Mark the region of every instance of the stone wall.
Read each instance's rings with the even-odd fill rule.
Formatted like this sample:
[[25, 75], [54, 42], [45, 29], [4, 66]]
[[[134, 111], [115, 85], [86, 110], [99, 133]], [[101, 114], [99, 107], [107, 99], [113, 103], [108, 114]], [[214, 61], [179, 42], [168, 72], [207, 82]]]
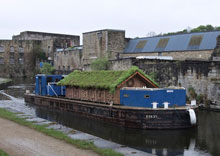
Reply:
[[87, 64], [91, 63], [94, 59], [99, 58], [103, 58], [114, 59], [118, 57], [118, 53], [122, 52], [124, 50], [125, 46], [125, 31], [117, 30], [111, 30], [105, 29], [107, 30], [102, 30], [84, 33], [83, 34], [83, 63], [85, 64]]
[[22, 32], [18, 35], [12, 37], [13, 40], [45, 40], [58, 39], [62, 39], [71, 40], [72, 42], [73, 47], [75, 45], [79, 45], [80, 39], [80, 37], [76, 35], [59, 34], [53, 33], [38, 32], [30, 31], [24, 31], [26, 32]]
[[128, 68], [134, 65], [145, 71], [147, 74], [155, 76], [157, 82], [159, 83], [160, 87], [175, 86], [180, 86], [185, 87], [188, 92], [188, 88], [194, 88], [198, 96], [203, 95], [205, 103], [215, 103], [220, 105], [220, 62], [214, 61], [195, 61], [191, 60], [185, 61], [173, 61], [157, 60], [139, 59], [141, 60], [135, 59], [123, 59], [119, 60], [111, 61], [111, 70], [123, 70]]
[[35, 69], [35, 62], [34, 51], [35, 47], [41, 46], [41, 41], [27, 41], [9, 40], [0, 40], [0, 76], [5, 77], [29, 77], [33, 76]]
[[39, 40], [43, 41], [42, 44], [41, 48], [46, 54], [46, 56], [49, 60], [50, 61], [54, 60], [54, 53], [56, 50], [56, 48], [67, 48], [73, 46], [79, 46], [80, 44], [80, 37], [75, 35], [60, 34], [50, 33], [41, 32], [25, 31], [26, 32], [22, 32], [18, 35], [12, 37], [14, 41], [15, 40]]
[[64, 50], [59, 52], [55, 52], [54, 57], [54, 66], [57, 71], [61, 71], [59, 70], [66, 71], [72, 71], [77, 69], [80, 70], [82, 69], [82, 65], [81, 61], [82, 55], [82, 51], [81, 49], [77, 49], [75, 50]]
[[220, 36], [218, 36], [217, 41], [216, 48], [215, 48], [213, 53], [212, 56], [212, 60], [215, 61], [220, 61]]
[[210, 59], [213, 52], [213, 50], [204, 50], [202, 51], [188, 51], [172, 52], [161, 52], [163, 53], [156, 52], [140, 53], [125, 53], [121, 54], [121, 56], [119, 57], [124, 58], [132, 57], [143, 56], [169, 56], [173, 57], [174, 60], [182, 60], [193, 59], [208, 60]]

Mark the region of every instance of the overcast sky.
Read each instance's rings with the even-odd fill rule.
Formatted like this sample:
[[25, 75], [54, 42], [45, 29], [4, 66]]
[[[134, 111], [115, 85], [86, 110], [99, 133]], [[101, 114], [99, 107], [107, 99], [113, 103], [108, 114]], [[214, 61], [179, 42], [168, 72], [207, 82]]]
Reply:
[[157, 34], [182, 30], [190, 26], [192, 28], [202, 25], [210, 24], [214, 26], [220, 26], [220, 0], [0, 0], [0, 23], [1, 27], [0, 32], [0, 39], [11, 39], [12, 35], [16, 35], [23, 31], [37, 31], [81, 35], [85, 32], [102, 29], [119, 29], [126, 30], [126, 37], [143, 37], [147, 34], [152, 31], [156, 32]]

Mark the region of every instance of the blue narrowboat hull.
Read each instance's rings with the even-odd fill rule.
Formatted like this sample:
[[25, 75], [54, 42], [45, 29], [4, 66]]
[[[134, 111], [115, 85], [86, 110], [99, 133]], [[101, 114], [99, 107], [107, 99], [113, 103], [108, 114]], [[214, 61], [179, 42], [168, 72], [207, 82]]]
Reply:
[[[96, 103], [94, 102], [69, 99], [58, 97], [52, 97], [42, 96], [31, 94], [25, 94], [25, 102], [47, 107], [50, 109], [57, 109], [61, 110], [68, 111], [99, 120], [106, 122], [116, 124], [125, 127], [143, 129], [178, 129], [194, 127], [196, 126], [196, 123], [192, 123], [190, 116], [189, 109], [193, 110], [197, 113], [198, 107], [196, 106], [190, 106], [171, 108], [166, 109], [162, 108], [153, 109], [151, 108], [136, 107], [132, 107], [116, 105], [112, 105], [101, 103]], [[197, 120], [197, 118], [194, 119]]]

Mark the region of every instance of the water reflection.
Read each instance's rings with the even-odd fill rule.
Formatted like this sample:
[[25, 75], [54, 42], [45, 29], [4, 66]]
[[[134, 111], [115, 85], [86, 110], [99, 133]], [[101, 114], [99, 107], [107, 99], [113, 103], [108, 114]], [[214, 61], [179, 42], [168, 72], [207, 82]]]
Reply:
[[34, 87], [34, 80], [32, 79], [28, 79], [16, 78], [18, 79], [13, 79], [12, 85], [10, 86], [6, 89], [5, 88], [5, 93], [6, 93], [14, 97], [18, 98], [23, 99], [25, 91], [26, 90], [28, 89], [29, 90], [33, 91]]
[[34, 105], [24, 103], [23, 96], [26, 88], [33, 89], [33, 81], [21, 82], [23, 81], [17, 81], [13, 85], [3, 92], [7, 95], [11, 95], [12, 97], [9, 96], [11, 100], [5, 99], [6, 95], [2, 95], [3, 98], [0, 97], [0, 107], [7, 107], [11, 108], [30, 114], [47, 119], [51, 121], [55, 121], [62, 124], [87, 133], [118, 143], [144, 151], [150, 153], [161, 156], [165, 156], [182, 155], [186, 156], [190, 155], [203, 155], [207, 156], [212, 155], [216, 156], [220, 155], [220, 125], [217, 123], [220, 123], [220, 113], [201, 111], [199, 113], [199, 123], [198, 127], [193, 129], [177, 130], [153, 131], [155, 130], [143, 130], [123, 128], [118, 126], [91, 119], [74, 114], [70, 112], [66, 112], [55, 110], [48, 110], [43, 107], [37, 107]]
[[[48, 110], [43, 107], [36, 107], [36, 115], [43, 118], [53, 121], [56, 121], [62, 124], [93, 135], [98, 136], [107, 140], [109, 140], [131, 147], [150, 153], [155, 154], [161, 156], [184, 155], [207, 155], [205, 156], [211, 155], [205, 151], [210, 147], [205, 147], [205, 149], [200, 148], [204, 143], [199, 141], [203, 136], [199, 136], [200, 129], [203, 123], [203, 122], [198, 123], [201, 125], [198, 128], [181, 130], [143, 130], [123, 128], [116, 125], [110, 124], [80, 116], [69, 112], [65, 112], [56, 110]], [[201, 116], [207, 112], [200, 112]], [[220, 154], [213, 152], [213, 155]], [[205, 133], [201, 135], [206, 135]]]

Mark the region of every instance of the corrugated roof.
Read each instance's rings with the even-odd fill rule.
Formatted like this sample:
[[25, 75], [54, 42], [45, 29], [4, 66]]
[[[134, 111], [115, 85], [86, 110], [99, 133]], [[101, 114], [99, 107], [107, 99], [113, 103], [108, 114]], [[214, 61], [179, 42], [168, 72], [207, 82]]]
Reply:
[[[215, 48], [216, 44], [216, 38], [220, 35], [220, 31], [215, 31], [211, 32], [202, 32], [185, 34], [181, 34], [166, 36], [159, 36], [153, 37], [139, 38], [130, 40], [124, 51], [124, 53], [131, 53], [152, 52], [168, 52], [177, 51], [206, 50], [210, 50]], [[137, 46], [141, 41], [143, 44], [143, 40], [146, 43], [143, 48], [139, 48], [142, 46]]]

